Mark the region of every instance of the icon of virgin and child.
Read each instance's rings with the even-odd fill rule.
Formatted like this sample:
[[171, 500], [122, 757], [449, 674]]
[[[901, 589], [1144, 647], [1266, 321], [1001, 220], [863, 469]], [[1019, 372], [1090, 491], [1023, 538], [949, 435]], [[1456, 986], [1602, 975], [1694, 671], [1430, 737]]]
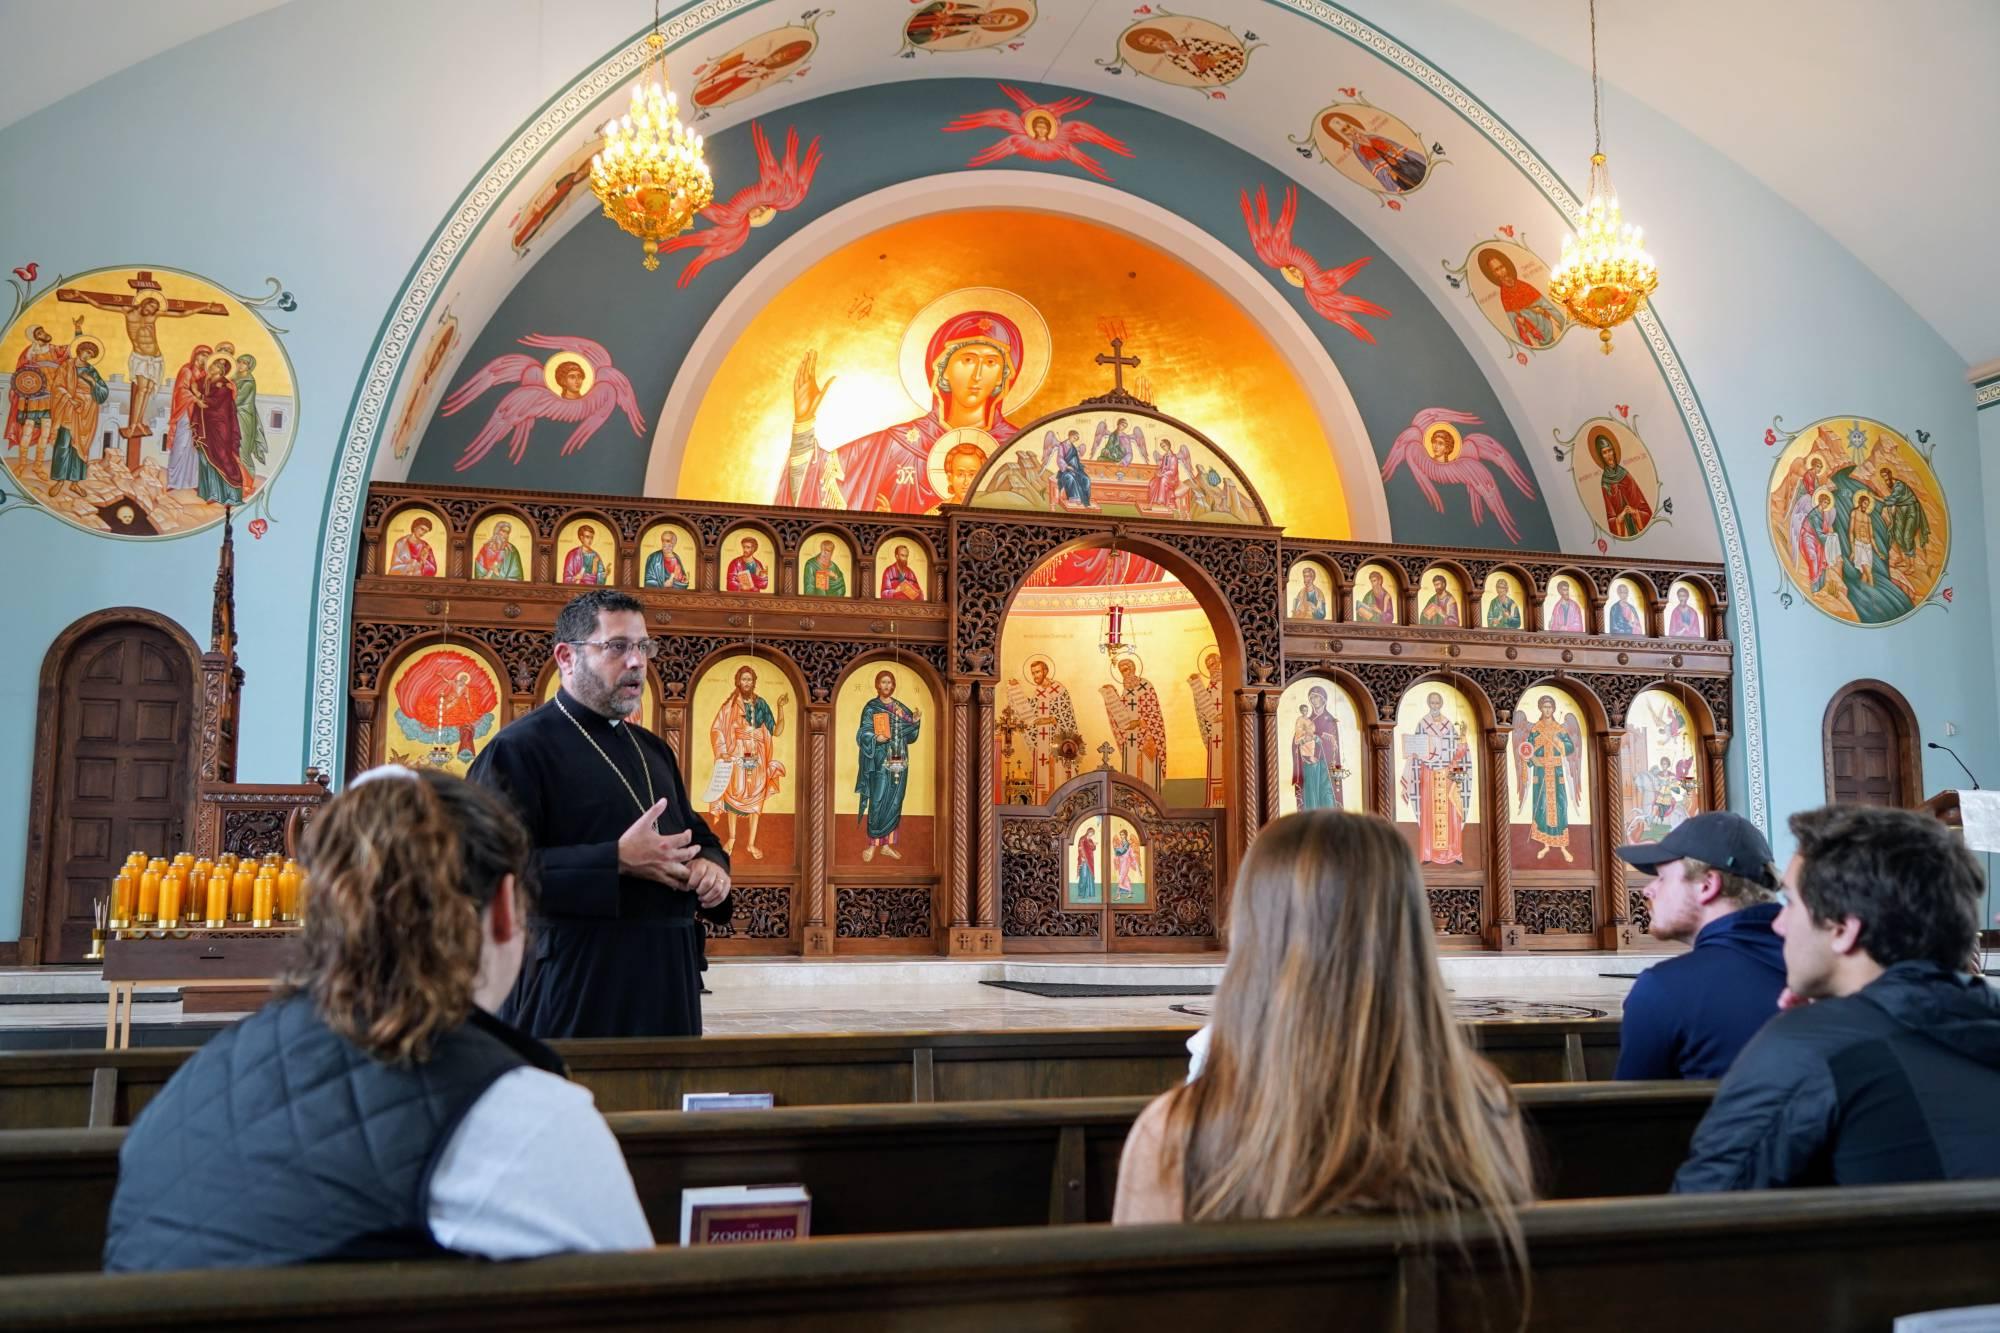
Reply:
[[1017, 436], [1018, 428], [1006, 415], [1009, 408], [1017, 409], [1039, 388], [1049, 365], [1049, 332], [1039, 313], [1018, 295], [992, 288], [967, 288], [939, 297], [916, 316], [905, 336], [900, 363], [904, 385], [913, 402], [929, 402], [925, 413], [828, 448], [815, 430], [819, 411], [838, 376], [819, 377], [817, 350], [807, 351], [798, 365], [793, 382], [793, 427], [787, 460], [774, 494], [776, 504], [876, 512], [921, 513], [931, 511], [947, 498], [936, 490], [930, 454], [948, 436], [961, 447], [969, 429], [990, 438], [985, 453]]

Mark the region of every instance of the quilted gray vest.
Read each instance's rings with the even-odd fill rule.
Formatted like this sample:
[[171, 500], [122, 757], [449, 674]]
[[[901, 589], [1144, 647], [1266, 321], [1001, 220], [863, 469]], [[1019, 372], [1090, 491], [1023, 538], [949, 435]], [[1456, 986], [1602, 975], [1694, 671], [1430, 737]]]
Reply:
[[107, 1271], [267, 1266], [315, 1261], [434, 1257], [444, 1254], [428, 1228], [429, 1184], [439, 1158], [463, 1116], [502, 1074], [526, 1064], [561, 1073], [561, 1062], [546, 1048], [476, 1009], [470, 1021], [437, 1041], [424, 1063], [400, 1069], [380, 1063], [332, 1031], [317, 1014], [308, 995], [280, 999], [214, 1038], [181, 1067], [137, 1119], [123, 1144], [104, 1257]]

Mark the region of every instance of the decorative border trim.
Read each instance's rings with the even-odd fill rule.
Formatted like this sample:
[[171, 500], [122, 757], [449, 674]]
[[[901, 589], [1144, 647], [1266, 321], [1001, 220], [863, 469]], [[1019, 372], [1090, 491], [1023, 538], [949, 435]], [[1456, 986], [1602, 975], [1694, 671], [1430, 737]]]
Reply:
[[[639, 68], [645, 57], [641, 31], [536, 113], [483, 171], [435, 234], [378, 334], [377, 346], [357, 387], [335, 467], [322, 526], [322, 554], [316, 592], [306, 762], [332, 775], [339, 772], [339, 738], [345, 668], [344, 624], [351, 593], [359, 504], [383, 416], [430, 301], [444, 285], [465, 246], [486, 221], [512, 181], [564, 130]], [[1744, 743], [1751, 819], [1761, 826], [1768, 823], [1766, 758], [1754, 597], [1741, 529], [1705, 412], [1668, 336], [1649, 304], [1635, 320], [1676, 400], [1701, 464], [1723, 540], [1743, 671], [1739, 734]], [[1507, 124], [1435, 66], [1348, 11], [1320, 0], [1266, 0], [1310, 20], [1362, 48], [1431, 91], [1505, 154], [1567, 220], [1581, 209], [1570, 189]], [[699, 0], [661, 23], [669, 48], [765, 0]]]
[[1975, 386], [1974, 393], [1975, 410], [1980, 410], [2000, 404], [2000, 377]]

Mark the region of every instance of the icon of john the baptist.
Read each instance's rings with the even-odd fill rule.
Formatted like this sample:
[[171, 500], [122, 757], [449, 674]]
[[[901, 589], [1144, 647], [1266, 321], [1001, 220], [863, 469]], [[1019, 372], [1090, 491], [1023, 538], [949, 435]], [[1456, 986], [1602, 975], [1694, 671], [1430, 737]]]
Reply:
[[[776, 489], [775, 503], [845, 508], [867, 512], [925, 513], [944, 501], [932, 483], [929, 461], [933, 445], [947, 433], [969, 427], [985, 432], [997, 445], [1013, 439], [1019, 429], [1005, 416], [1008, 405], [1017, 407], [1037, 389], [1048, 365], [1048, 334], [1038, 314], [1020, 298], [995, 289], [981, 288], [954, 293], [933, 302], [910, 327], [901, 360], [905, 387], [915, 401], [929, 401], [929, 410], [916, 418], [869, 433], [832, 448], [823, 448], [814, 428], [818, 412], [836, 377], [819, 380], [816, 351], [806, 353], [798, 366], [793, 385], [794, 424], [788, 459]], [[919, 362], [914, 339], [925, 337]]]

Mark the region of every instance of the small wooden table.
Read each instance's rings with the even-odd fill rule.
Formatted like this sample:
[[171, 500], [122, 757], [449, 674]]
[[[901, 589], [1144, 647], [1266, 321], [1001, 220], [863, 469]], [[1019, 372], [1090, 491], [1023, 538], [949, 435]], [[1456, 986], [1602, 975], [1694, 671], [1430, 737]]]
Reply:
[[238, 927], [212, 930], [197, 928], [160, 933], [150, 930], [118, 931], [107, 940], [103, 975], [109, 994], [105, 1049], [126, 1049], [130, 1044], [134, 996], [141, 982], [181, 987], [225, 984], [242, 986], [269, 985], [297, 961], [301, 932], [297, 927], [254, 929]]

